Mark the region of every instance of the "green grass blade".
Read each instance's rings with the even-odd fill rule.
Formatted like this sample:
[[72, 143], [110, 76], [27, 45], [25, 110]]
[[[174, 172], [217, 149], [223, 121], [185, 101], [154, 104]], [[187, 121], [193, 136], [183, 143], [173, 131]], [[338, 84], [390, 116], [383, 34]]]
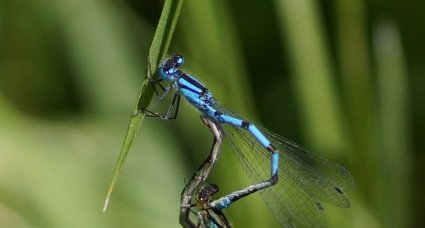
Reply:
[[[147, 66], [147, 78], [153, 78], [158, 77], [156, 73], [156, 69], [160, 61], [166, 54], [178, 19], [182, 5], [184, 0], [166, 0], [164, 5], [158, 25], [150, 48]], [[122, 168], [132, 144], [133, 141], [139, 129], [144, 118], [144, 114], [139, 111], [143, 108], [148, 107], [153, 95], [153, 91], [148, 83], [148, 79], [146, 78], [143, 83], [142, 87], [134, 113], [131, 118], [129, 123], [127, 132], [124, 140], [114, 172], [113, 177], [107, 189], [107, 192], [103, 208], [103, 212], [105, 212], [108, 206], [111, 195], [115, 185], [120, 175]]]
[[335, 85], [333, 79], [332, 63], [329, 57], [329, 49], [325, 41], [326, 35], [323, 29], [323, 24], [317, 2], [308, 0], [298, 1], [286, 1], [282, 0], [277, 2], [277, 12], [279, 16], [281, 27], [286, 40], [292, 62], [295, 77], [293, 78], [297, 98], [299, 99], [300, 108], [306, 132], [313, 148], [321, 148], [321, 152], [336, 153], [344, 150], [344, 127], [341, 120], [342, 118], [338, 100], [336, 94]]
[[[408, 82], [408, 73], [406, 69], [402, 43], [399, 30], [396, 24], [390, 20], [384, 20], [379, 21], [374, 31], [373, 36], [374, 51], [376, 58], [376, 62], [379, 101], [380, 133], [380, 162], [376, 165], [380, 174], [385, 173], [375, 180], [377, 182], [374, 194], [375, 205], [377, 209], [378, 215], [384, 227], [410, 227], [409, 220], [411, 209], [408, 198], [409, 196], [409, 178], [411, 158], [411, 149], [409, 143], [409, 120], [410, 112], [408, 93], [409, 89]], [[386, 200], [390, 197], [390, 201]]]

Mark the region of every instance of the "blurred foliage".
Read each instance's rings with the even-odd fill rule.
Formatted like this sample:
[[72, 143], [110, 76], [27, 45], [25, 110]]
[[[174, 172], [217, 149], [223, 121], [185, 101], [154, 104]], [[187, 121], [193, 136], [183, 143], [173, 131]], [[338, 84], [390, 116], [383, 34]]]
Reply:
[[[207, 84], [220, 101], [243, 115], [348, 167], [357, 181], [352, 196], [352, 209], [343, 209], [325, 205], [330, 227], [419, 227], [425, 223], [425, 208], [424, 147], [425, 125], [424, 87], [425, 31], [423, 27], [425, 6], [421, 0], [401, 1], [346, 1], [280, 0], [268, 1], [246, 0], [186, 0], [169, 53], [180, 52], [188, 59], [184, 68]], [[183, 104], [177, 121], [169, 122], [147, 119], [134, 144], [106, 214], [101, 212], [106, 189], [144, 76], [147, 55], [164, 1], [131, 0], [123, 1], [92, 0], [84, 1], [25, 0], [21, 1], [2, 0], [0, 7], [0, 227], [178, 227], [179, 195], [185, 183], [209, 151], [212, 137], [199, 120], [199, 113]], [[278, 226], [259, 196], [254, 195], [225, 210], [235, 227], [270, 227]], [[230, 152], [226, 148], [210, 180], [220, 185], [223, 195], [249, 183]]]

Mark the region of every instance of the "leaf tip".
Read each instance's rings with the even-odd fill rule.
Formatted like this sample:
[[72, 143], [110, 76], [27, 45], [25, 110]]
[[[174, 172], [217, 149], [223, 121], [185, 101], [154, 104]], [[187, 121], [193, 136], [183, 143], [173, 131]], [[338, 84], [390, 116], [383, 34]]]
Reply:
[[105, 213], [108, 207], [109, 203], [109, 197], [105, 199], [104, 205], [102, 211], [104, 213]]

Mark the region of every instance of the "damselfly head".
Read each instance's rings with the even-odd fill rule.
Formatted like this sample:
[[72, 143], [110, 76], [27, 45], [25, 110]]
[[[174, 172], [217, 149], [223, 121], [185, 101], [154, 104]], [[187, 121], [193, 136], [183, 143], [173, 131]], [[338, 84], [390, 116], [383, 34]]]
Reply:
[[203, 187], [198, 191], [197, 196], [197, 201], [202, 204], [209, 203], [211, 200], [211, 196], [218, 192], [219, 190], [218, 186], [215, 184], [210, 184]]
[[162, 79], [167, 80], [173, 80], [175, 71], [177, 70], [174, 68], [161, 67], [160, 69], [159, 67], [160, 76]]
[[176, 69], [184, 63], [184, 58], [182, 55], [176, 54], [172, 56], [164, 61], [159, 67], [160, 77], [165, 80], [173, 80], [183, 73], [178, 69]]

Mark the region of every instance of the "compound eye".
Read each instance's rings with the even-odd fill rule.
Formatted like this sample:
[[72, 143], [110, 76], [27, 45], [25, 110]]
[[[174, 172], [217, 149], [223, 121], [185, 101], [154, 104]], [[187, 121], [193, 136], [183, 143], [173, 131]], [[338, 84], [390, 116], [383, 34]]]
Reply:
[[184, 64], [184, 57], [181, 55], [175, 55], [174, 57], [175, 67], [178, 67]]

